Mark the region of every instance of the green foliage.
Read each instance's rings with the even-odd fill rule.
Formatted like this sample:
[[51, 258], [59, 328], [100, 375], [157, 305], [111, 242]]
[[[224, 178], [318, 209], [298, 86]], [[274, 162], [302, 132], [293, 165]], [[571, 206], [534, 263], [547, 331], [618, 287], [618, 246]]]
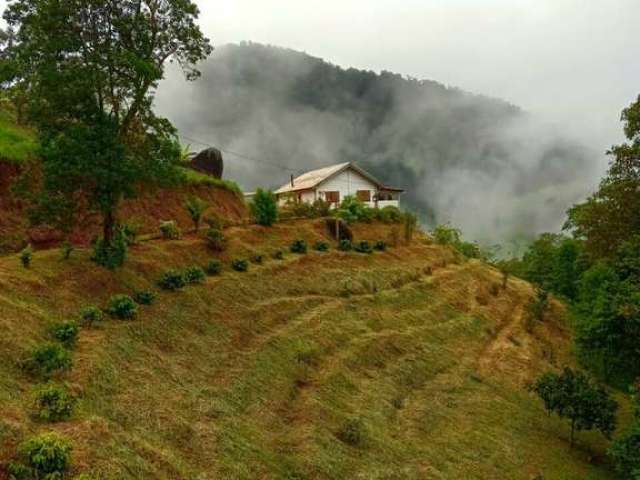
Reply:
[[460, 230], [453, 227], [448, 224], [443, 224], [436, 227], [431, 234], [435, 242], [440, 245], [455, 245], [459, 242], [461, 238], [461, 234]]
[[37, 389], [34, 396], [34, 403], [35, 415], [39, 420], [47, 422], [57, 422], [69, 419], [74, 411], [75, 400], [66, 387], [55, 384], [47, 384]]
[[343, 220], [348, 224], [352, 224], [358, 222], [368, 222], [372, 220], [374, 216], [373, 210], [354, 196], [346, 196], [341, 203], [339, 207], [334, 210], [333, 214], [337, 217]]
[[177, 270], [171, 269], [164, 272], [157, 284], [163, 289], [173, 291], [181, 289], [185, 287], [187, 283], [184, 274]]
[[[18, 453], [20, 460], [13, 468], [20, 470], [23, 474], [28, 472], [28, 477], [37, 480], [61, 480], [66, 472], [70, 464], [72, 447], [69, 441], [60, 435], [52, 432], [38, 435], [27, 440], [18, 446]], [[16, 466], [20, 464], [23, 468]]]
[[112, 297], [109, 302], [107, 310], [112, 317], [123, 320], [131, 320], [135, 318], [138, 311], [138, 307], [134, 299], [127, 295], [120, 294]]
[[308, 246], [306, 241], [302, 239], [298, 239], [293, 241], [293, 242], [290, 246], [290, 251], [293, 253], [302, 254], [306, 254], [308, 249]]
[[137, 242], [139, 234], [142, 228], [142, 222], [135, 220], [130, 220], [125, 223], [119, 227], [120, 230], [128, 246], [135, 245]]
[[152, 305], [155, 301], [157, 297], [156, 293], [151, 291], [139, 291], [134, 294], [134, 299], [139, 305], [143, 305], [147, 306]]
[[24, 268], [30, 268], [32, 262], [33, 256], [33, 250], [31, 245], [28, 245], [20, 252], [19, 257], [21, 262]]
[[404, 212], [403, 217], [404, 234], [404, 238], [406, 243], [410, 243], [413, 239], [414, 234], [417, 228], [418, 220], [416, 215], [410, 212]]
[[258, 189], [250, 206], [251, 212], [254, 219], [257, 224], [265, 226], [272, 226], [277, 221], [278, 215], [278, 208], [276, 199], [274, 194], [270, 191]]
[[458, 251], [468, 258], [481, 258], [482, 253], [480, 248], [477, 243], [473, 242], [459, 241], [455, 246]]
[[91, 305], [83, 308], [80, 313], [81, 320], [83, 324], [90, 326], [97, 322], [103, 321], [104, 317], [104, 312], [100, 308], [96, 306]]
[[180, 167], [179, 170], [181, 174], [181, 182], [188, 186], [204, 186], [218, 188], [218, 189], [230, 192], [240, 197], [243, 192], [237, 183], [226, 179], [220, 179], [204, 173], [199, 172], [189, 168]]
[[400, 209], [394, 206], [387, 206], [380, 209], [374, 209], [373, 211], [375, 219], [384, 223], [389, 224], [396, 223], [400, 223], [404, 220], [404, 215]]
[[377, 240], [374, 244], [373, 248], [378, 251], [385, 251], [387, 250], [387, 246], [385, 241], [383, 240]]
[[66, 0], [50, 3], [33, 0], [16, 0], [7, 7], [4, 17], [16, 34], [3, 39], [3, 82], [30, 91], [25, 100], [29, 120], [37, 127], [40, 137], [44, 181], [36, 196], [43, 213], [41, 221], [63, 221], [49, 214], [57, 210], [48, 207], [54, 203], [64, 204], [65, 225], [73, 222], [81, 202], [73, 202], [79, 197], [85, 198], [88, 208], [102, 215], [105, 248], [110, 248], [113, 238], [116, 213], [122, 199], [135, 196], [142, 186], [166, 185], [177, 181], [180, 149], [175, 130], [168, 120], [156, 116], [153, 111], [154, 92], [163, 76], [166, 62], [175, 59], [181, 64], [188, 80], [199, 76], [194, 64], [210, 54], [211, 47], [195, 23], [198, 11], [192, 1], [166, 2], [162, 8], [149, 8], [143, 16], [135, 3], [126, 3], [115, 9], [97, 8], [91, 3]]
[[178, 222], [171, 220], [173, 221], [166, 221], [161, 223], [159, 228], [161, 233], [162, 238], [166, 240], [179, 240], [182, 236], [182, 232], [177, 223]]
[[373, 253], [373, 249], [368, 241], [360, 241], [355, 244], [354, 249], [356, 252], [361, 253], [369, 254]]
[[365, 444], [368, 438], [368, 430], [363, 420], [359, 418], [351, 418], [345, 422], [337, 433], [337, 437], [346, 444], [357, 447]]
[[549, 305], [549, 295], [548, 291], [542, 288], [537, 288], [535, 297], [531, 301], [527, 307], [527, 312], [531, 320], [542, 322], [544, 319], [545, 314], [548, 309]]
[[339, 250], [345, 252], [351, 251], [353, 249], [353, 245], [351, 241], [349, 240], [344, 239], [339, 242], [338, 247]]
[[208, 245], [210, 249], [216, 252], [221, 252], [227, 249], [227, 240], [224, 234], [221, 229], [212, 227], [208, 229], [206, 236], [207, 245]]
[[597, 429], [609, 439], [616, 427], [616, 413], [618, 405], [604, 389], [595, 385], [582, 372], [576, 372], [569, 368], [565, 368], [561, 374], [550, 372], [542, 375], [531, 388], [543, 401], [548, 412], [554, 412], [562, 418], [568, 419], [571, 425], [571, 446], [574, 442], [574, 436], [576, 431]]
[[102, 238], [98, 239], [95, 243], [92, 258], [93, 261], [106, 268], [113, 270], [123, 265], [126, 259], [128, 250], [128, 244], [127, 239], [124, 233], [121, 229], [118, 229], [113, 239], [109, 244]]
[[26, 370], [33, 374], [46, 377], [55, 373], [71, 369], [72, 365], [72, 358], [70, 352], [58, 343], [48, 342], [36, 346], [31, 352], [30, 356], [24, 364]]
[[201, 221], [204, 213], [209, 206], [207, 202], [198, 197], [193, 196], [189, 198], [185, 204], [185, 207], [191, 219], [194, 224], [194, 229], [197, 233], [199, 230]]
[[633, 423], [623, 434], [614, 441], [608, 453], [615, 465], [617, 470], [622, 476], [622, 478], [633, 480], [640, 480], [640, 380], [636, 380], [636, 384], [631, 390], [632, 395], [635, 405], [635, 418]]
[[238, 272], [244, 272], [248, 271], [249, 267], [249, 263], [247, 260], [241, 259], [236, 259], [232, 261], [232, 269]]
[[38, 148], [38, 143], [33, 132], [26, 128], [19, 126], [17, 120], [5, 110], [0, 111], [0, 158], [18, 165], [23, 164], [36, 156]]
[[213, 260], [208, 263], [206, 270], [207, 275], [211, 276], [215, 276], [219, 275], [222, 271], [222, 263], [217, 260]]
[[329, 251], [330, 247], [328, 242], [322, 240], [318, 240], [315, 244], [314, 248], [315, 248], [316, 251], [325, 252]]
[[74, 250], [74, 247], [72, 243], [68, 241], [64, 241], [61, 247], [61, 256], [63, 260], [69, 260]]
[[52, 337], [56, 340], [62, 343], [66, 346], [71, 347], [75, 344], [79, 332], [79, 328], [78, 324], [74, 321], [66, 321], [58, 323], [51, 326], [50, 331]]
[[197, 266], [192, 266], [187, 268], [186, 268], [183, 275], [185, 280], [187, 284], [201, 284], [205, 282], [206, 278], [206, 273], [201, 267]]

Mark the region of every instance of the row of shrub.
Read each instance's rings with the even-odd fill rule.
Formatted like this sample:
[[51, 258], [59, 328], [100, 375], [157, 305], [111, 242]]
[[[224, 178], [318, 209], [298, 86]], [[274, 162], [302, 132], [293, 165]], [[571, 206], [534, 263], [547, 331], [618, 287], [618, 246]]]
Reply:
[[[383, 240], [379, 240], [372, 244], [367, 241], [354, 242], [350, 240], [345, 239], [338, 242], [338, 250], [347, 252], [348, 251], [355, 251], [361, 253], [373, 253], [374, 250], [381, 251], [385, 251], [387, 248], [387, 244]], [[301, 239], [297, 239], [290, 246], [290, 252], [301, 254], [307, 253], [308, 249], [308, 245], [306, 241]], [[328, 242], [320, 240], [315, 243], [314, 247], [315, 251], [326, 252], [330, 250], [330, 246]]]

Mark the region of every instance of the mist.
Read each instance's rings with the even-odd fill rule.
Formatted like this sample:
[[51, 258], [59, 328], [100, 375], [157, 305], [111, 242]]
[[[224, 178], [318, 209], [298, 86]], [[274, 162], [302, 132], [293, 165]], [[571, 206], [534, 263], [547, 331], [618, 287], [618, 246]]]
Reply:
[[276, 188], [287, 181], [290, 174], [345, 161], [355, 161], [391, 185], [407, 189], [402, 206], [416, 211], [427, 226], [448, 222], [461, 228], [467, 238], [487, 244], [511, 242], [561, 228], [567, 207], [580, 200], [595, 183], [602, 153], [584, 144], [556, 125], [545, 124], [533, 115], [502, 100], [476, 95], [429, 80], [419, 81], [388, 72], [377, 73], [338, 68], [319, 59], [291, 50], [252, 44], [221, 46], [203, 66], [201, 80], [187, 85], [174, 70], [160, 89], [156, 106], [178, 126], [184, 141], [196, 151], [212, 144], [233, 153], [225, 154], [225, 177], [236, 179], [247, 192], [259, 187]]

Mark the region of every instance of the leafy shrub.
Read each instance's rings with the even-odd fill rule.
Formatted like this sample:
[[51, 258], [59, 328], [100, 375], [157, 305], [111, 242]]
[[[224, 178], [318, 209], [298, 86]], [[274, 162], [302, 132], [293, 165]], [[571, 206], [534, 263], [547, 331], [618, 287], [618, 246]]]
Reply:
[[349, 445], [354, 446], [361, 446], [366, 442], [368, 433], [366, 426], [363, 420], [359, 418], [353, 418], [346, 421], [338, 432], [337, 435], [340, 440]]
[[210, 276], [214, 276], [219, 275], [222, 271], [222, 263], [217, 260], [213, 260], [208, 263], [208, 264], [206, 268], [206, 273]]
[[28, 472], [28, 478], [47, 480], [61, 480], [69, 466], [72, 448], [70, 442], [65, 438], [56, 433], [51, 432], [38, 435], [31, 438], [19, 445], [18, 452], [21, 462], [11, 467], [22, 471], [22, 475]]
[[334, 212], [335, 216], [343, 220], [348, 224], [352, 224], [358, 222], [368, 222], [372, 220], [375, 214], [372, 209], [354, 196], [346, 196], [339, 206]]
[[166, 240], [177, 240], [181, 238], [182, 234], [181, 230], [178, 225], [177, 222], [172, 220], [173, 221], [165, 221], [161, 223], [159, 228], [161, 233], [162, 238]]
[[640, 478], [640, 379], [638, 379], [631, 392], [635, 405], [635, 419], [631, 426], [620, 436], [612, 444], [608, 452], [615, 465], [617, 471], [621, 474], [621, 478], [637, 480]]
[[209, 206], [207, 202], [198, 197], [193, 196], [189, 198], [185, 204], [185, 207], [191, 219], [194, 224], [194, 229], [197, 233], [199, 230], [201, 221], [204, 213]]
[[66, 420], [72, 415], [74, 407], [75, 400], [66, 387], [53, 384], [49, 384], [39, 388], [35, 393], [34, 399], [35, 415], [39, 420], [49, 422], [56, 422]]
[[95, 244], [92, 259], [97, 264], [109, 269], [114, 269], [123, 265], [126, 259], [128, 250], [128, 244], [125, 236], [121, 229], [118, 229], [111, 243], [108, 247], [102, 238], [98, 239]]
[[74, 345], [76, 341], [79, 332], [79, 328], [78, 324], [74, 321], [65, 321], [63, 322], [57, 323], [51, 326], [50, 332], [53, 338], [58, 341], [69, 347]]
[[236, 259], [232, 261], [232, 268], [236, 271], [240, 272], [244, 272], [248, 271], [249, 267], [249, 263], [247, 260], [241, 259]]
[[272, 226], [277, 221], [278, 215], [278, 208], [276, 199], [273, 193], [269, 191], [261, 189], [258, 189], [250, 206], [251, 212], [254, 219], [257, 224], [265, 226]]
[[104, 313], [100, 308], [96, 306], [91, 305], [85, 307], [81, 310], [80, 315], [83, 324], [90, 326], [97, 322], [104, 320]]
[[338, 249], [341, 251], [343, 251], [347, 252], [352, 250], [353, 249], [353, 245], [351, 241], [349, 240], [344, 239], [339, 242]]
[[173, 291], [181, 289], [186, 286], [186, 280], [183, 273], [173, 269], [171, 269], [164, 272], [158, 282], [159, 286], [164, 289]]
[[221, 229], [215, 228], [211, 227], [213, 228], [209, 228], [206, 234], [206, 240], [208, 245], [210, 249], [217, 252], [221, 252], [227, 249], [227, 240]]
[[386, 242], [382, 240], [379, 240], [375, 242], [373, 248], [378, 251], [386, 251], [387, 247]]
[[549, 292], [541, 288], [537, 288], [535, 298], [531, 300], [527, 308], [528, 313], [532, 320], [535, 320], [540, 322], [544, 320], [544, 316], [549, 306]]
[[368, 241], [360, 241], [359, 243], [358, 241], [354, 247], [354, 250], [360, 253], [364, 253], [369, 254], [373, 253], [373, 250], [371, 246]]
[[121, 295], [114, 295], [109, 301], [109, 305], [107, 310], [110, 315], [116, 318], [124, 320], [131, 320], [137, 315], [138, 307], [134, 299], [127, 295]]
[[383, 208], [376, 211], [376, 219], [385, 223], [391, 224], [392, 223], [400, 223], [403, 219], [403, 215], [399, 208], [392, 206], [387, 206]]
[[262, 254], [254, 254], [251, 258], [251, 262], [255, 264], [262, 264], [264, 260], [264, 258]]
[[19, 257], [20, 260], [24, 268], [29, 268], [31, 265], [33, 257], [33, 249], [31, 245], [29, 244], [20, 252]]
[[413, 236], [417, 228], [417, 224], [418, 220], [416, 215], [410, 212], [404, 212], [403, 217], [404, 232], [405, 242], [409, 243], [413, 240]]
[[187, 284], [201, 284], [205, 282], [206, 276], [205, 271], [201, 267], [197, 266], [193, 266], [185, 269], [184, 274], [184, 278]]
[[290, 246], [290, 250], [292, 253], [303, 254], [307, 253], [308, 247], [307, 243], [306, 241], [302, 239], [298, 239], [293, 242]]
[[135, 293], [134, 298], [135, 302], [139, 304], [148, 306], [153, 304], [158, 296], [154, 292], [150, 291], [139, 291]]
[[277, 251], [273, 252], [272, 257], [277, 260], [283, 260], [284, 258], [284, 251], [280, 250], [275, 250]]
[[24, 366], [30, 373], [44, 376], [48, 376], [54, 373], [69, 370], [72, 366], [72, 358], [70, 352], [58, 343], [49, 342], [39, 345], [34, 348]]
[[74, 250], [74, 247], [72, 243], [68, 241], [65, 241], [61, 246], [61, 256], [63, 260], [69, 260]]
[[315, 250], [318, 251], [323, 252], [327, 252], [330, 248], [329, 244], [325, 241], [320, 240], [316, 242], [315, 246]]
[[460, 241], [461, 235], [461, 231], [449, 225], [448, 223], [443, 225], [439, 225], [433, 230], [432, 235], [434, 240], [437, 244], [444, 245], [451, 245], [456, 244]]

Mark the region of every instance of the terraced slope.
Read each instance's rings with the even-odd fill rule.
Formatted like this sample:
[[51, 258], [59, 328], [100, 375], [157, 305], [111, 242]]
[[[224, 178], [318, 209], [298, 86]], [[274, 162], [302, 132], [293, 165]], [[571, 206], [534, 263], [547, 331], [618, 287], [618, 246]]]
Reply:
[[[34, 431], [57, 430], [73, 439], [75, 470], [108, 479], [532, 479], [609, 478], [600, 462], [603, 450], [597, 436], [583, 435], [578, 449], [569, 450], [565, 426], [544, 414], [540, 404], [525, 389], [526, 383], [551, 365], [569, 362], [569, 333], [562, 325], [562, 308], [556, 304], [545, 322], [527, 329], [523, 309], [533, 294], [529, 285], [514, 279], [502, 290], [499, 273], [478, 262], [461, 260], [446, 248], [429, 245], [423, 240], [371, 255], [335, 252], [288, 255], [281, 261], [270, 259], [244, 273], [226, 272], [178, 293], [160, 293], [157, 304], [145, 308], [133, 323], [111, 320], [81, 332], [72, 370], [60, 380], [69, 381], [81, 402], [71, 421], [50, 426], [30, 420], [28, 399], [34, 383], [15, 364], [36, 341], [44, 340], [47, 322], [72, 316], [87, 303], [105, 304], [110, 295], [152, 287], [163, 269], [206, 263], [212, 256], [200, 239], [190, 238], [177, 242], [148, 242], [134, 248], [126, 269], [113, 273], [93, 267], [84, 252], [63, 263], [57, 251], [38, 252], [31, 270], [21, 269], [15, 257], [0, 258], [0, 459], [8, 460], [17, 442]], [[267, 254], [301, 236], [312, 242], [324, 235], [321, 223], [298, 222], [267, 229], [253, 227], [229, 229], [230, 249], [222, 258], [225, 262], [258, 251]], [[389, 235], [389, 226], [371, 225], [357, 228], [356, 236], [373, 240]], [[363, 440], [355, 446], [343, 441], [346, 425], [355, 425]]]

